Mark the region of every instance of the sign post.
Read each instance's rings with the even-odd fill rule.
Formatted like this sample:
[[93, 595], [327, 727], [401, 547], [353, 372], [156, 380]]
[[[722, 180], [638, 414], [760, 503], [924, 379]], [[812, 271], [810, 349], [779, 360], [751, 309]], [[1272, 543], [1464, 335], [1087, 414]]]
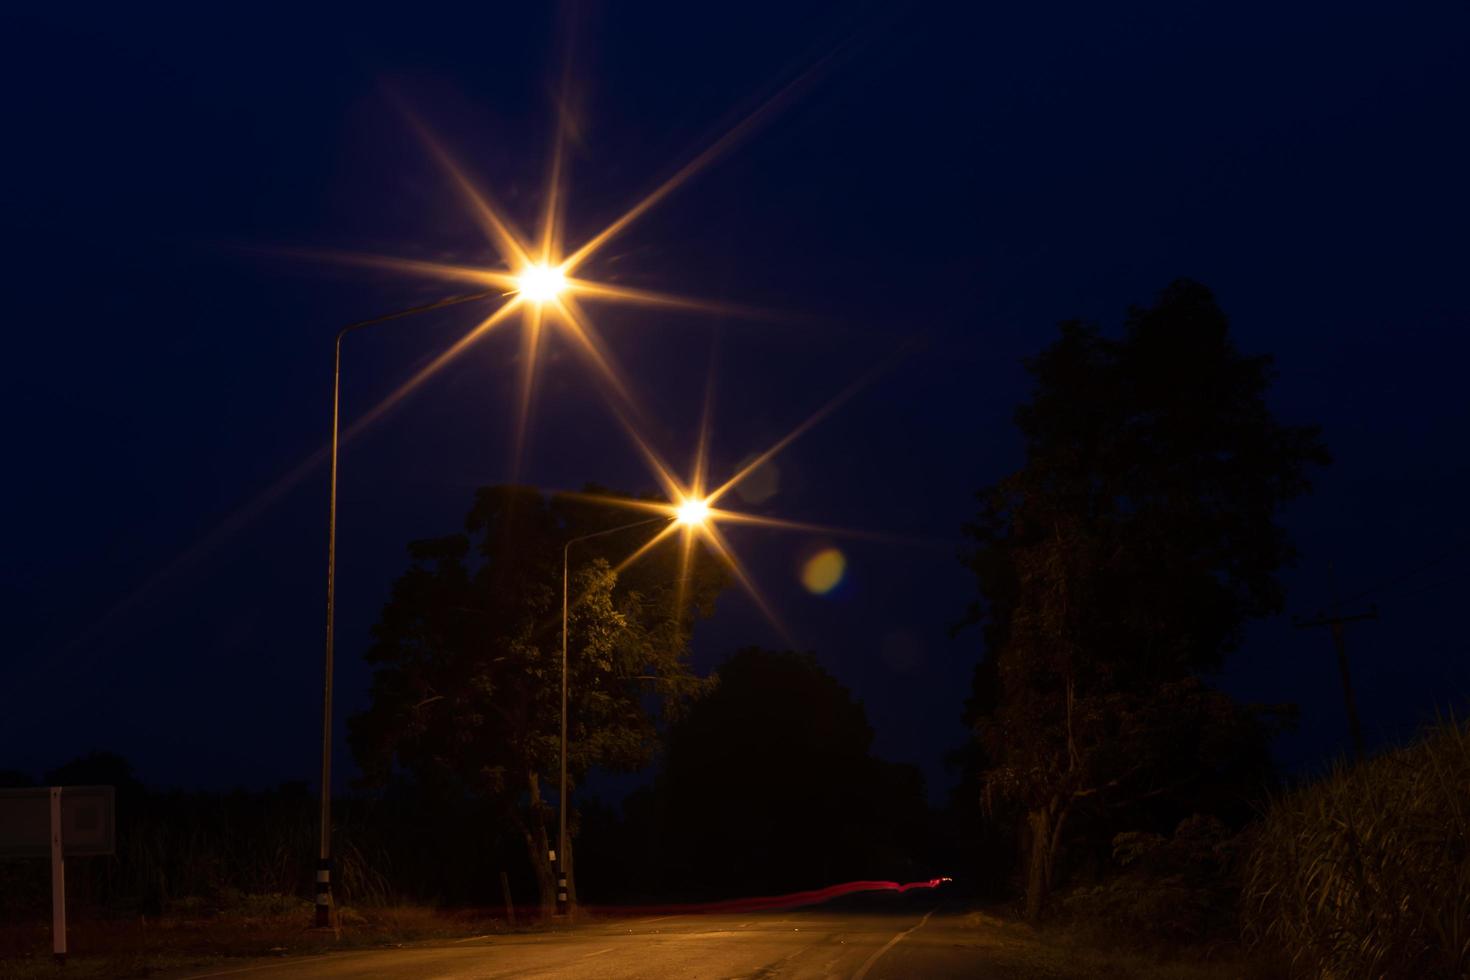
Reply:
[[115, 849], [114, 789], [110, 786], [55, 786], [21, 789], [0, 790], [0, 857], [49, 857], [51, 862], [53, 951], [58, 962], [64, 962], [67, 954], [65, 903], [65, 861], [67, 857], [111, 855]]

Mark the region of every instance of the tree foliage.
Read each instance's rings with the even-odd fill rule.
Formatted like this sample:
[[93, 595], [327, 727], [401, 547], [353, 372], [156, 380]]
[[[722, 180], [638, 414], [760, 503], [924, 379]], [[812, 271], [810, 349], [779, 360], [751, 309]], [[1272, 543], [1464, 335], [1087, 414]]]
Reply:
[[983, 624], [987, 656], [977, 669], [969, 715], [985, 752], [984, 792], [991, 803], [1007, 801], [1024, 809], [1028, 833], [1028, 913], [1038, 914], [1068, 820], [1078, 802], [1105, 796], [1110, 804], [1198, 788], [1240, 762], [1242, 745], [1262, 759], [1265, 744], [1250, 715], [1198, 680], [1237, 647], [1245, 621], [1280, 611], [1284, 599], [1276, 574], [1294, 555], [1276, 516], [1281, 504], [1309, 490], [1308, 468], [1329, 460], [1316, 429], [1279, 424], [1265, 402], [1272, 375], [1269, 357], [1241, 355], [1230, 341], [1227, 320], [1207, 288], [1180, 280], [1164, 290], [1152, 307], [1130, 309], [1121, 340], [1081, 322], [1063, 322], [1059, 339], [1026, 365], [1035, 382], [1031, 399], [1015, 416], [1026, 443], [1025, 466], [980, 493], [981, 514], [966, 530], [974, 545], [966, 557], [981, 593], [968, 617]]
[[926, 814], [921, 775], [913, 767], [884, 762], [871, 755], [872, 732], [863, 708], [811, 655], [749, 648], [736, 653], [719, 668], [716, 687], [671, 729], [665, 770], [655, 790], [663, 821], [664, 861], [674, 879], [692, 887], [717, 881], [725, 892], [766, 893], [813, 888], [851, 879], [903, 877], [918, 873], [914, 858], [924, 837]]
[[[369, 783], [382, 786], [398, 774], [412, 779], [421, 791], [447, 797], [468, 795], [489, 800], [522, 836], [541, 883], [543, 904], [550, 896], [548, 796], [555, 785], [560, 747], [562, 549], [572, 538], [636, 522], [637, 512], [573, 497], [546, 497], [527, 488], [499, 486], [480, 489], [461, 533], [410, 545], [411, 562], [382, 611], [367, 658], [375, 667], [369, 709], [350, 720], [351, 745]], [[682, 583], [675, 548], [657, 549], [619, 575], [612, 567], [657, 529], [643, 526], [576, 543], [571, 550], [569, 641], [568, 771], [573, 786], [593, 767], [631, 771], [650, 761], [660, 724], [703, 687], [688, 665], [688, 644], [692, 618], [708, 614], [726, 578], [716, 564], [696, 558]]]

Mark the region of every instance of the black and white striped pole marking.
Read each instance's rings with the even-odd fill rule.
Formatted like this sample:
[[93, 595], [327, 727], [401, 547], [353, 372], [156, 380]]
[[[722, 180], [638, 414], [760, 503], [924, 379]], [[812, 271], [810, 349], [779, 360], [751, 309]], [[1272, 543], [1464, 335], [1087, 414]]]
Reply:
[[564, 866], [557, 860], [558, 856], [557, 850], [551, 848], [548, 853], [548, 859], [556, 877], [557, 886], [556, 903], [556, 914], [561, 915], [566, 915], [568, 906], [568, 880]]
[[324, 928], [330, 926], [330, 909], [331, 901], [330, 878], [331, 858], [319, 858], [316, 874], [315, 891], [315, 904], [316, 908], [315, 923], [317, 927]]

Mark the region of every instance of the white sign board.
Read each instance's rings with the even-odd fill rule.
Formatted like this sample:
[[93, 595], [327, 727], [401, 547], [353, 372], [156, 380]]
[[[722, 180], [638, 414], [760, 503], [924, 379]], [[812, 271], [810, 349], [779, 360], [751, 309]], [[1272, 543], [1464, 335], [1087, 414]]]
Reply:
[[107, 855], [114, 853], [114, 789], [109, 786], [81, 786], [0, 790], [0, 857], [51, 857], [53, 920], [53, 949], [57, 961], [64, 961], [67, 953], [65, 907], [65, 857]]
[[[109, 855], [115, 853], [114, 790], [112, 786], [61, 786], [61, 829], [65, 857]], [[51, 851], [50, 786], [20, 789], [0, 789], [0, 857], [48, 857]]]

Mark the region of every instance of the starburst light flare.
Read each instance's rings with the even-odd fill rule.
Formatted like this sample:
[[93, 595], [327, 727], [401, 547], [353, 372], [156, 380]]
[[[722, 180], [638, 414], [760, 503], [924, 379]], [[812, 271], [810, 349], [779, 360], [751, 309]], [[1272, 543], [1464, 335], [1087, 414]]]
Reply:
[[[534, 236], [525, 234], [487, 192], [475, 183], [440, 138], [398, 98], [393, 100], [465, 204], [468, 213], [481, 228], [497, 262], [479, 265], [378, 255], [317, 251], [314, 257], [462, 284], [467, 282], [503, 289], [520, 312], [523, 328], [512, 466], [512, 477], [517, 475], [532, 412], [536, 382], [548, 332], [567, 340], [619, 411], [641, 419], [647, 417], [627, 380], [578, 299], [751, 319], [792, 319], [774, 312], [599, 281], [579, 273], [608, 243], [765, 122], [817, 74], [814, 67], [757, 107], [601, 230], [574, 248], [564, 248], [565, 206], [567, 194], [568, 64], [562, 81], [543, 200]], [[450, 360], [484, 332], [484, 323], [446, 351]], [[392, 405], [386, 403], [370, 411], [375, 418]], [[402, 396], [395, 393], [389, 401], [395, 404]], [[435, 364], [442, 367], [446, 360], [436, 357]]]
[[567, 493], [563, 495], [670, 518], [669, 522], [613, 569], [619, 573], [676, 533], [680, 535], [680, 555], [675, 608], [682, 611], [694, 544], [699, 540], [727, 569], [787, 644], [796, 646], [788, 631], [744, 566], [719, 525], [743, 525], [832, 536], [898, 542], [906, 539], [886, 534], [751, 514], [715, 506], [716, 502], [872, 382], [886, 365], [870, 370], [817, 409], [714, 489], [709, 490], [708, 449], [712, 404], [712, 384], [707, 384], [692, 474], [687, 481], [680, 479], [626, 414], [613, 412], [664, 493], [665, 501], [644, 500], [585, 493]]

